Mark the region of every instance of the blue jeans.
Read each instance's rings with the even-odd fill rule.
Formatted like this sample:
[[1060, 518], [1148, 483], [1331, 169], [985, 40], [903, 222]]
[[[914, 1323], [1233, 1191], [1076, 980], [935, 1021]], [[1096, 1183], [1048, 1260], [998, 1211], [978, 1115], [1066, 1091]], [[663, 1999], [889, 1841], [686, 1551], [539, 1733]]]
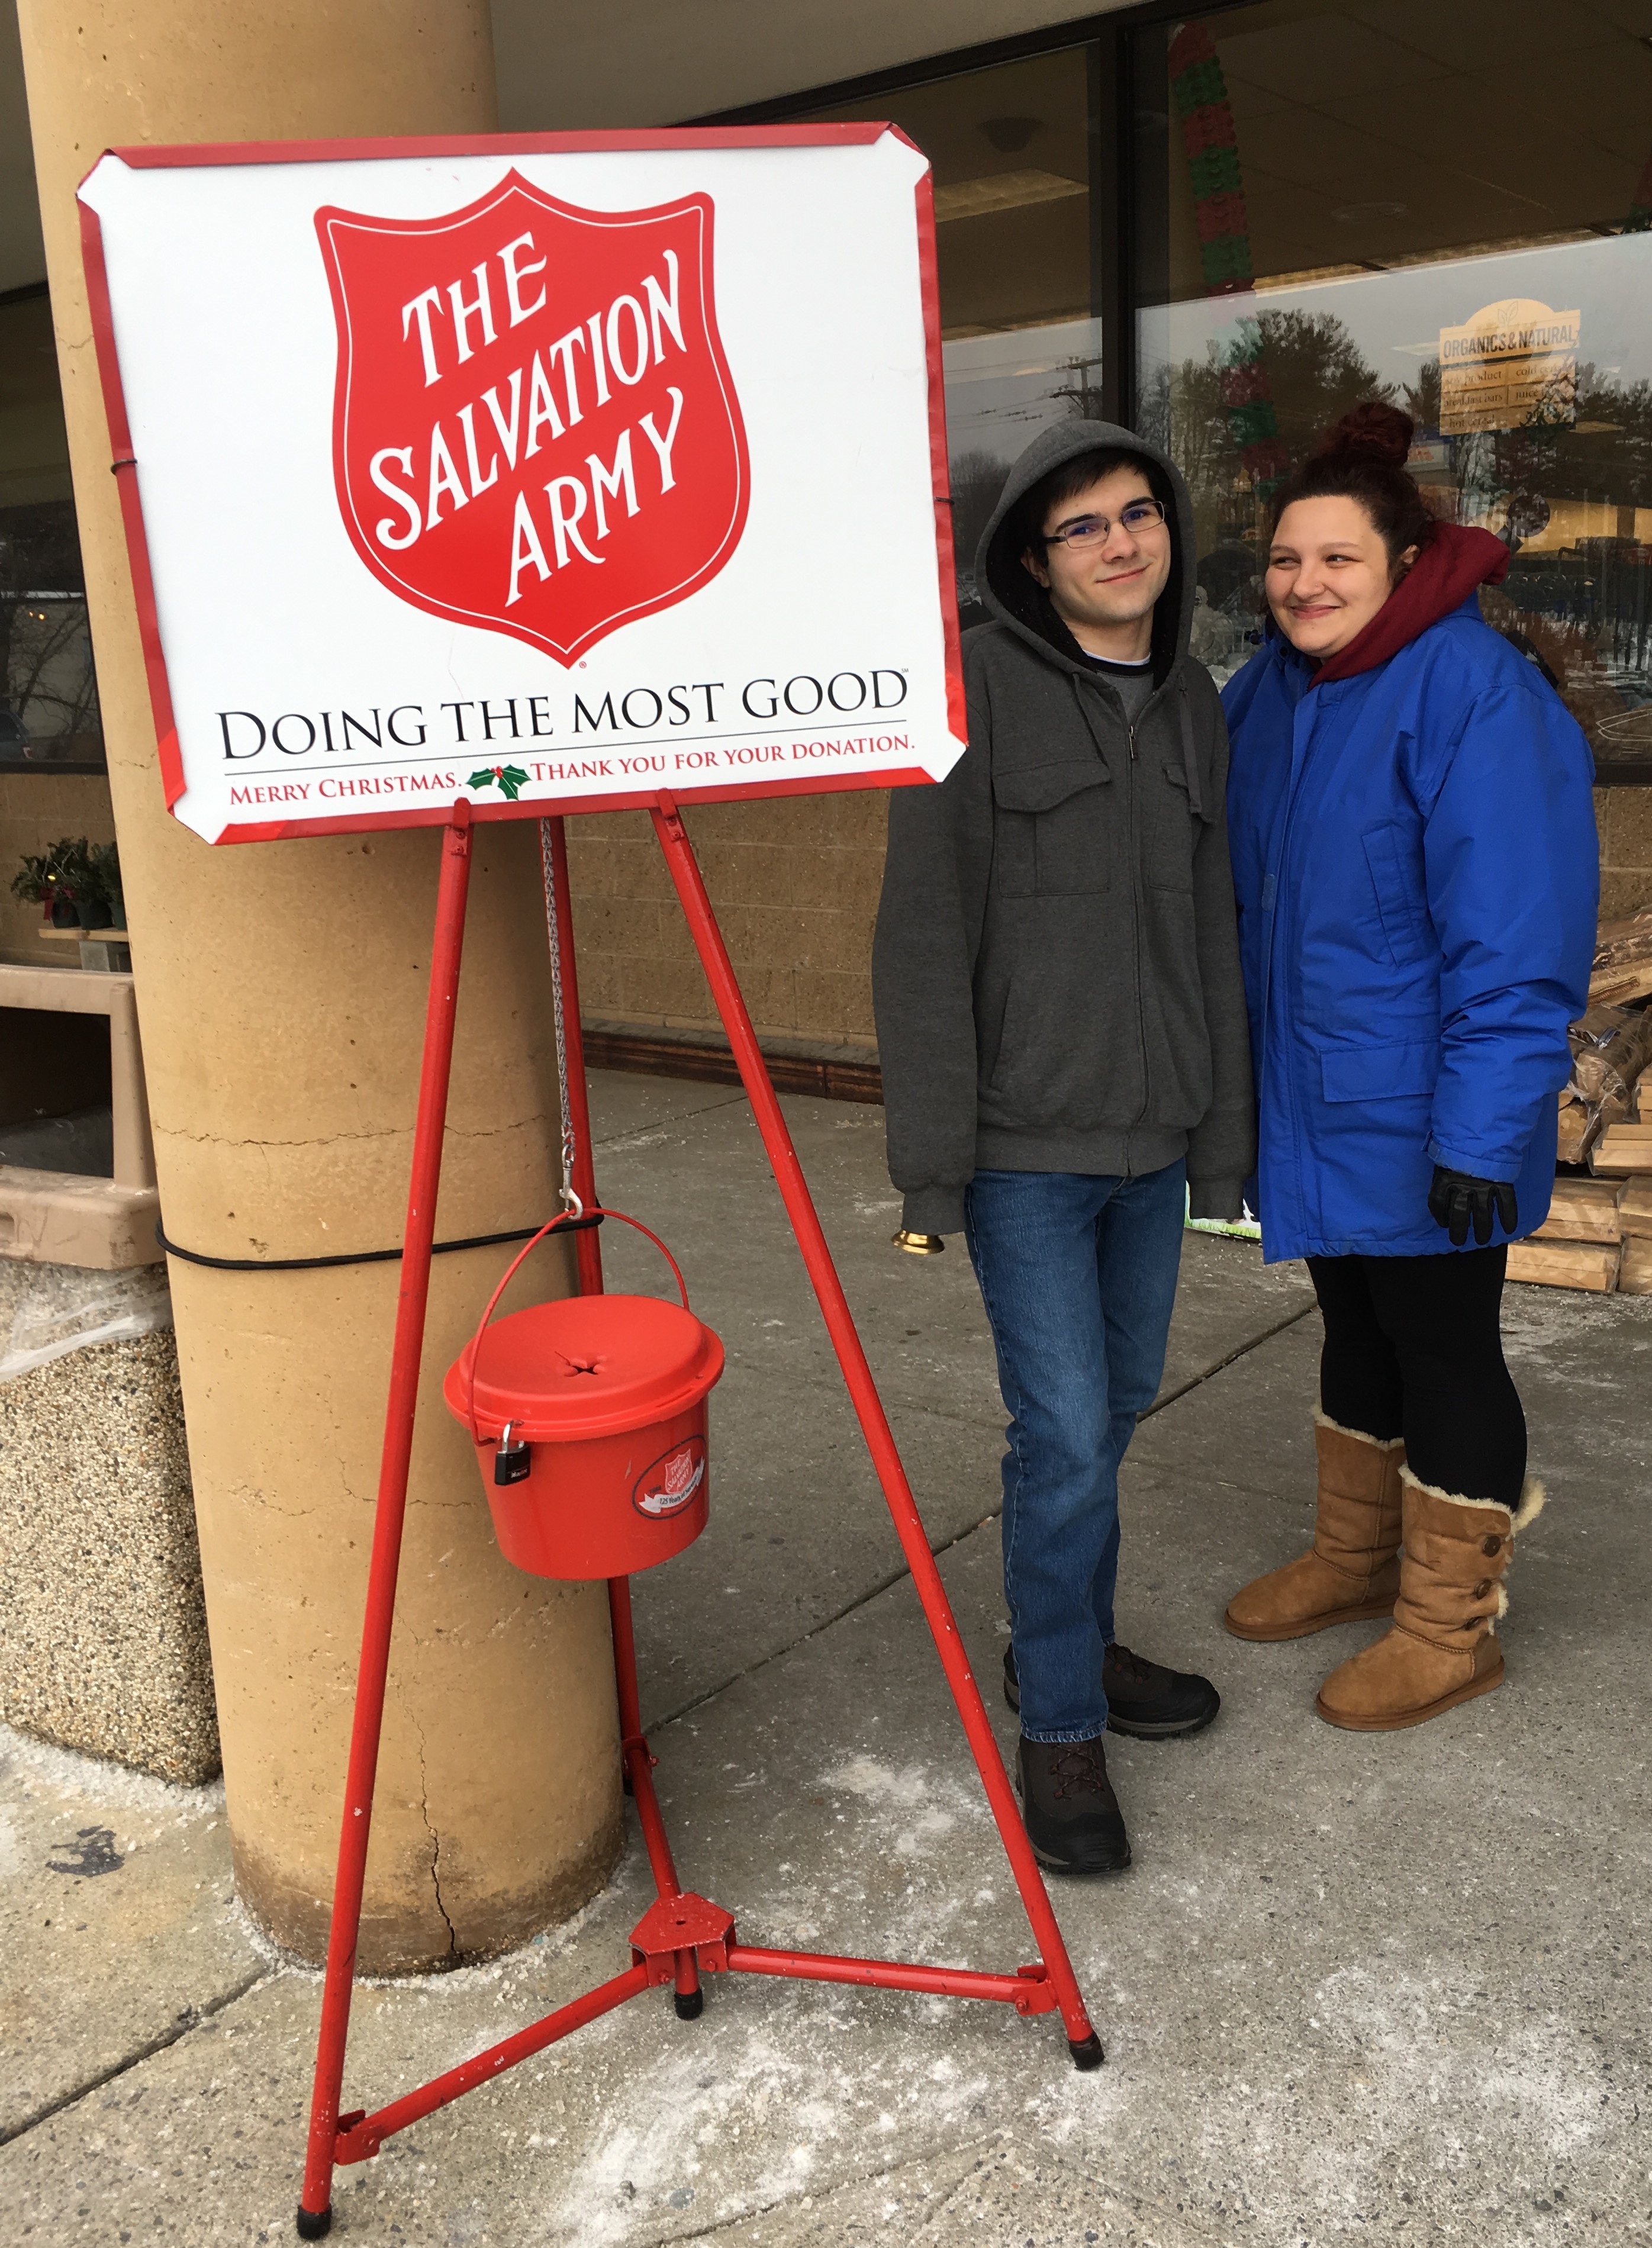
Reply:
[[1138, 1177], [977, 1171], [967, 1196], [966, 1237], [994, 1337], [1002, 1395], [1010, 1419], [1004, 1468], [1003, 1546], [1005, 1589], [1020, 1688], [1022, 1732], [1042, 1742], [1091, 1739], [1105, 1731], [1108, 1711], [1101, 1678], [1104, 1650], [1115, 1638], [1113, 1606], [1119, 1546], [1117, 1472], [1140, 1415], [1153, 1401], [1161, 1379], [1183, 1236], [1185, 1165], [1182, 1162]]

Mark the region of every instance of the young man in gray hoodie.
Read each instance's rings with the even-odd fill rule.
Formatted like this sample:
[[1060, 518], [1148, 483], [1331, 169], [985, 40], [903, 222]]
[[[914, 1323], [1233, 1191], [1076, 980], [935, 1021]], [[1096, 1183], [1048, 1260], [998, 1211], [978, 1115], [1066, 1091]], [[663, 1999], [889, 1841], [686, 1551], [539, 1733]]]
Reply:
[[895, 791], [873, 965], [892, 1173], [912, 1235], [965, 1234], [993, 1333], [1008, 1424], [1002, 1542], [1011, 1635], [1004, 1687], [1022, 1721], [1017, 1773], [1029, 1836], [1045, 1867], [1082, 1874], [1128, 1865], [1129, 1840], [1104, 1763], [1105, 1729], [1155, 1737], [1198, 1731], [1220, 1707], [1210, 1681], [1135, 1657], [1114, 1638], [1118, 1465], [1161, 1377], [1179, 1262], [1186, 1189], [1195, 1217], [1237, 1218], [1255, 1155], [1251, 1067], [1225, 824], [1226, 740], [1217, 690], [1188, 649], [1195, 592], [1193, 514], [1183, 481], [1167, 458], [1123, 428], [1074, 419], [1041, 433], [1016, 463], [977, 554], [977, 585], [991, 619], [963, 637], [970, 746], [944, 784]]

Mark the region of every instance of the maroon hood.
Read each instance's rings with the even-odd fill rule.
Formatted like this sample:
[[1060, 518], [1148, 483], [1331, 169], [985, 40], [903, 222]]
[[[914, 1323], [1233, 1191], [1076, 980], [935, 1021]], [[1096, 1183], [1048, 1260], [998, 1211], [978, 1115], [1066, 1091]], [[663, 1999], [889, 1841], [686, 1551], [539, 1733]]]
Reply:
[[1314, 685], [1356, 675], [1385, 662], [1437, 621], [1452, 613], [1477, 586], [1500, 583], [1507, 572], [1511, 554], [1502, 541], [1488, 531], [1441, 522], [1418, 559], [1376, 614], [1346, 648], [1326, 661], [1315, 674]]

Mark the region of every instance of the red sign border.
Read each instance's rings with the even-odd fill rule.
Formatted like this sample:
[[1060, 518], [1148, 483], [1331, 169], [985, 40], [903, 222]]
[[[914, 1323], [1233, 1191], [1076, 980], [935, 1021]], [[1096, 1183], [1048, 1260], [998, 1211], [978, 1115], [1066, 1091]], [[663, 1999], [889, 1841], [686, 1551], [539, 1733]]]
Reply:
[[[522, 135], [435, 136], [114, 147], [102, 151], [136, 170], [457, 156], [511, 156], [627, 150], [760, 147], [870, 144], [888, 133], [915, 149], [916, 144], [893, 122], [574, 131]], [[99, 216], [77, 196], [88, 300], [168, 808], [173, 810], [186, 786], [160, 629], [135, 459], [116, 348]], [[956, 595], [932, 181], [927, 169], [915, 187], [929, 396], [931, 477], [944, 643], [949, 728], [958, 742], [968, 740]], [[444, 804], [336, 819], [230, 824], [210, 842], [218, 845], [448, 824], [452, 806]], [[875, 774], [800, 776], [785, 780], [672, 787], [679, 802], [715, 802], [928, 783], [929, 777], [919, 765]], [[471, 805], [473, 819], [485, 821], [652, 806], [660, 792], [652, 792]]]

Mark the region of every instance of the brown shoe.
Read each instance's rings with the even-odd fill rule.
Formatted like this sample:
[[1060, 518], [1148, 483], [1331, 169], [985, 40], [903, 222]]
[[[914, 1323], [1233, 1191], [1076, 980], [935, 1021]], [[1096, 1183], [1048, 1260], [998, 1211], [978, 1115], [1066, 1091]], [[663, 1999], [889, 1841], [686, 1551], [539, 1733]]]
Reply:
[[1126, 1826], [1106, 1766], [1104, 1741], [1099, 1737], [1079, 1742], [1037, 1743], [1022, 1736], [1018, 1744], [1015, 1777], [1027, 1834], [1039, 1863], [1050, 1872], [1083, 1876], [1121, 1871], [1130, 1864], [1131, 1854]]
[[1306, 1553], [1249, 1584], [1234, 1596], [1224, 1614], [1228, 1631], [1250, 1641], [1278, 1641], [1306, 1635], [1335, 1625], [1388, 1614], [1400, 1589], [1400, 1573], [1396, 1558], [1401, 1540], [1400, 1474], [1404, 1457], [1403, 1440], [1381, 1441], [1345, 1428], [1316, 1410], [1315, 1430], [1319, 1470], [1314, 1543]]
[[1505, 1667], [1494, 1626], [1508, 1606], [1504, 1583], [1515, 1534], [1534, 1518], [1546, 1501], [1542, 1484], [1528, 1477], [1517, 1511], [1443, 1492], [1418, 1480], [1403, 1470], [1404, 1550], [1392, 1630], [1344, 1663], [1326, 1678], [1315, 1703], [1320, 1716], [1340, 1728], [1366, 1731], [1398, 1730], [1420, 1724], [1500, 1684]]

